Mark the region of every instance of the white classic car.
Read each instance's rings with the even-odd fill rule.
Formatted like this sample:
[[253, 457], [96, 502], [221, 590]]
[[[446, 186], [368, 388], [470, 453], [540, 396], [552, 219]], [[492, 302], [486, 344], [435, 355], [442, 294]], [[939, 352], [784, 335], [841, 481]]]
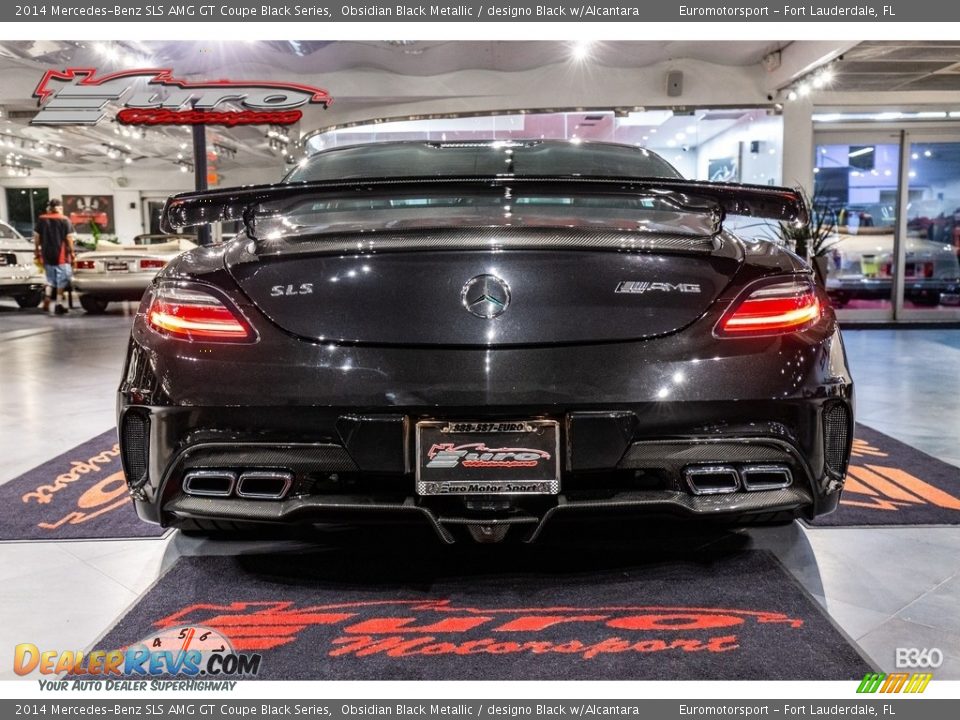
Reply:
[[[892, 290], [893, 248], [893, 233], [890, 227], [860, 227], [854, 235], [845, 227], [841, 227], [829, 258], [826, 279], [828, 292], [836, 307], [843, 307], [852, 299], [890, 299]], [[952, 304], [960, 281], [960, 263], [952, 245], [914, 237], [907, 237], [906, 244], [904, 298], [917, 305], [936, 306], [942, 302]]]
[[34, 245], [31, 239], [25, 238], [9, 224], [0, 220], [0, 296], [13, 296], [20, 308], [33, 308], [39, 305], [43, 297], [45, 281], [43, 273], [34, 260]]
[[172, 259], [186, 251], [197, 247], [192, 236], [162, 235], [145, 234], [136, 236], [132, 244], [101, 242], [95, 250], [78, 255], [74, 269], [73, 286], [80, 294], [80, 305], [89, 313], [96, 314], [104, 312], [111, 301], [139, 301], [156, 274]]

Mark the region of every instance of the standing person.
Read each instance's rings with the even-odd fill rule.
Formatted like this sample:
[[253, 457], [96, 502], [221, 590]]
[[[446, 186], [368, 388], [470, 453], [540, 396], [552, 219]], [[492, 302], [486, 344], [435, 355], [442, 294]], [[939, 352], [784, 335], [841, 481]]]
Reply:
[[38, 217], [34, 233], [35, 255], [44, 264], [48, 286], [48, 291], [43, 300], [43, 310], [48, 312], [51, 299], [56, 299], [55, 313], [61, 315], [70, 312], [64, 304], [64, 295], [72, 277], [72, 264], [75, 258], [74, 249], [74, 229], [70, 221], [62, 212], [62, 202], [58, 199], [51, 199], [48, 203], [46, 212]]

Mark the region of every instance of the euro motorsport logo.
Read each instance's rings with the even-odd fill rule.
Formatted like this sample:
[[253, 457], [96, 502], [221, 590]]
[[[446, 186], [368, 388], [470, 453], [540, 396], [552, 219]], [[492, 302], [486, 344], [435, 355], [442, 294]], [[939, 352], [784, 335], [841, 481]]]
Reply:
[[31, 125], [95, 125], [106, 116], [108, 104], [115, 103], [123, 106], [115, 115], [118, 122], [128, 125], [220, 125], [231, 126], [253, 124], [291, 125], [302, 119], [302, 107], [311, 104], [329, 105], [333, 100], [325, 89], [294, 83], [220, 80], [194, 82], [176, 78], [171, 69], [155, 68], [125, 70], [98, 76], [95, 68], [67, 68], [63, 70], [47, 70], [33, 92], [41, 109], [31, 121]]
[[258, 654], [236, 652], [228, 638], [217, 630], [198, 625], [181, 625], [166, 628], [135, 644], [116, 650], [75, 651], [41, 650], [33, 643], [21, 643], [14, 647], [14, 672], [21, 676], [37, 671], [41, 674], [72, 677], [151, 677], [164, 676], [209, 677], [254, 676], [258, 674], [262, 657]]

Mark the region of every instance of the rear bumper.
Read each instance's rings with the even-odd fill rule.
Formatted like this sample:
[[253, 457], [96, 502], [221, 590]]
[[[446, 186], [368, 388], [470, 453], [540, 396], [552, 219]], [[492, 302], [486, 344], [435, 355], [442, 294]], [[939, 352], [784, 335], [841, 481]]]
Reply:
[[[438, 418], [437, 410], [363, 415], [318, 409], [123, 407], [120, 422], [124, 464], [140, 518], [164, 525], [176, 525], [190, 518], [268, 523], [372, 522], [421, 522], [432, 528], [444, 542], [453, 542], [459, 526], [494, 534], [509, 528], [531, 542], [554, 520], [586, 516], [667, 514], [697, 517], [736, 517], [785, 512], [810, 517], [835, 509], [852, 440], [851, 394], [844, 392], [826, 400], [753, 405], [747, 412], [755, 421], [725, 422], [722, 430], [712, 423], [721, 408], [693, 402], [664, 410], [675, 422], [650, 417], [649, 407], [611, 410], [574, 410], [549, 416], [560, 421], [563, 459], [559, 495], [526, 496], [418, 496], [415, 491], [413, 428], [421, 417]], [[195, 471], [222, 470], [237, 476], [250, 471], [289, 473], [291, 485], [277, 500], [242, 497], [233, 486], [225, 496], [197, 496], [185, 491], [184, 479]], [[791, 479], [785, 487], [747, 490], [741, 482], [735, 491], [699, 495], [688, 481], [687, 470], [717, 466], [731, 469], [740, 476], [751, 467], [781, 468]], [[847, 424], [843, 438], [831, 438], [824, 413], [840, 408]], [[146, 429], [142, 464], [136, 460], [137, 443], [130, 440], [127, 416]], [[531, 417], [533, 408], [509, 409], [507, 417]], [[841, 443], [839, 464], [830, 462], [830, 443]], [[451, 416], [478, 418], [478, 410], [457, 409]], [[790, 427], [781, 421], [786, 415], [795, 421]]]
[[0, 296], [16, 296], [38, 291], [43, 291], [45, 285], [41, 278], [32, 279], [31, 281], [15, 280], [0, 278]]
[[[507, 526], [533, 540], [554, 519], [587, 514], [666, 513], [703, 517], [733, 517], [785, 511], [812, 517], [836, 508], [852, 440], [853, 385], [832, 313], [812, 329], [795, 335], [719, 341], [710, 334], [719, 310], [707, 314], [687, 331], [647, 341], [582, 345], [502, 348], [386, 347], [310, 342], [293, 337], [264, 321], [257, 322], [258, 343], [215, 346], [173, 340], [154, 331], [137, 315], [118, 399], [122, 457], [138, 513], [148, 521], [172, 526], [192, 518], [285, 523], [368, 520], [377, 523], [408, 519], [428, 523], [448, 542], [462, 526], [495, 537]], [[415, 493], [416, 423], [422, 420], [496, 420], [555, 419], [560, 427], [560, 492], [555, 495], [508, 496], [492, 495], [423, 497]], [[247, 470], [282, 471], [291, 475], [291, 490], [275, 501], [240, 497], [232, 489], [218, 497], [192, 497], [183, 491], [187, 472], [212, 469], [239, 475]], [[687, 467], [732, 466], [734, 474], [753, 464], [772, 464], [790, 470], [791, 483], [781, 488], [696, 495], [684, 478]], [[831, 408], [841, 408], [844, 422], [829, 421]]]
[[75, 290], [106, 300], [121, 301], [119, 300], [139, 301], [153, 280], [155, 273], [120, 273], [114, 276], [102, 274], [85, 274], [81, 272], [75, 272], [72, 281]]

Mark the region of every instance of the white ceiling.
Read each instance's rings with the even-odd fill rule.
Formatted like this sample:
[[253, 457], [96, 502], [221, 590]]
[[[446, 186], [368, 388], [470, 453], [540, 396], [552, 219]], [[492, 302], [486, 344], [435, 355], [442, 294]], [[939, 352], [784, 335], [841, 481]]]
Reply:
[[[385, 116], [403, 116], [442, 107], [445, 113], [478, 108], [497, 110], [524, 105], [496, 105], [509, 93], [512, 104], [525, 102], [524, 86], [535, 92], [538, 78], [564, 78], [571, 74], [549, 73], [547, 69], [572, 65], [573, 43], [552, 41], [294, 42], [289, 41], [177, 42], [0, 41], [0, 165], [11, 151], [37, 175], [98, 172], [120, 174], [130, 170], [175, 172], [178, 152], [190, 161], [189, 133], [180, 128], [151, 129], [144, 138], [118, 136], [110, 122], [91, 129], [30, 127], [28, 118], [37, 108], [32, 93], [42, 73], [50, 68], [95, 67], [103, 72], [128, 67], [170, 67], [190, 79], [221, 78], [297, 81], [322, 87], [334, 76], [339, 86], [330, 89], [339, 100], [328, 114], [318, 109], [307, 114], [296, 134], [337, 122]], [[719, 41], [601, 42], [592, 44], [581, 86], [565, 96], [575, 98], [585, 87], [610, 85], [602, 106], [612, 107], [622, 96], [627, 107], [656, 89], [663, 95], [661, 76], [667, 66], [686, 63], [690, 84], [711, 85], [714, 104], [734, 87], [755, 89], [741, 94], [764, 98], [774, 80], [808, 68], [811, 61], [823, 55], [822, 42]], [[910, 71], [910, 81], [917, 81], [924, 70], [939, 76], [929, 82], [943, 83], [948, 59], [960, 49], [960, 43], [861, 43], [836, 68], [844, 90], [857, 82], [881, 82], [882, 72]], [[284, 168], [283, 153], [271, 147], [264, 128], [209, 129], [210, 140], [237, 152], [216, 159], [220, 170], [227, 172], [267, 168], [277, 177]], [[764, 64], [764, 58], [782, 50], [782, 66], [776, 71]], [[681, 99], [683, 104], [704, 104], [694, 91]], [[122, 153], [118, 158], [107, 157], [111, 145]], [[586, 109], [600, 109], [600, 104], [582, 103]], [[40, 153], [34, 144], [50, 148]]]

